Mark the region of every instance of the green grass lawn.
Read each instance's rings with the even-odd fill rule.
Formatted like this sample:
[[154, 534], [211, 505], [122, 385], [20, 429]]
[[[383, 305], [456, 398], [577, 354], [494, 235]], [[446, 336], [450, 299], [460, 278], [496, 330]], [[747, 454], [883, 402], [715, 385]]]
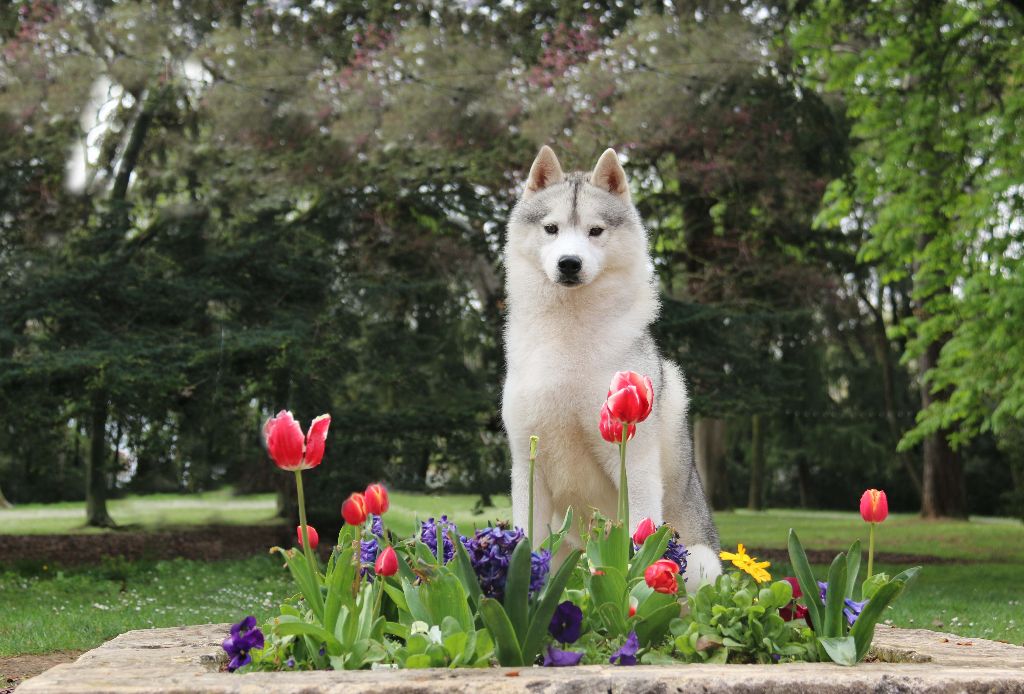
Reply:
[[[0, 656], [90, 648], [127, 629], [236, 620], [247, 614], [268, 617], [291, 588], [288, 578], [273, 559], [263, 556], [244, 561], [200, 562], [195, 561], [143, 562], [108, 561], [100, 567], [58, 570], [53, 567], [0, 571]], [[896, 626], [932, 628], [961, 635], [999, 639], [1024, 645], [1024, 527], [1017, 521], [975, 518], [970, 522], [927, 522], [908, 515], [894, 515], [878, 528], [878, 551], [929, 555], [980, 562], [926, 565], [919, 578], [891, 609], [887, 617]], [[789, 511], [717, 513], [724, 546], [744, 542], [755, 555], [759, 549], [784, 547], [788, 528], [796, 527], [807, 549], [845, 549], [857, 536], [866, 541], [866, 527], [856, 513]], [[271, 522], [274, 506], [273, 496], [237, 497], [219, 493], [188, 497], [165, 495], [129, 498], [112, 503], [112, 514], [119, 522], [154, 527], [221, 522]], [[495, 497], [497, 506], [474, 515], [475, 495], [437, 495], [394, 493], [387, 523], [396, 532], [409, 535], [417, 520], [447, 512], [464, 533], [489, 521], [510, 517], [508, 497]], [[27, 506], [0, 512], [0, 532], [69, 532], [81, 527], [81, 504], [60, 504], [53, 507]], [[789, 574], [789, 567], [779, 563], [770, 569], [776, 578]], [[880, 567], [891, 572], [905, 567]]]
[[[258, 524], [275, 522], [276, 500], [273, 494], [234, 496], [227, 489], [218, 491], [187, 495], [173, 494], [157, 494], [110, 500], [108, 506], [109, 513], [119, 525], [153, 529], [173, 526], [215, 524]], [[109, 532], [101, 529], [84, 527], [85, 502], [62, 502], [53, 504], [27, 504], [0, 511], [0, 534], [48, 534]]]
[[154, 562], [109, 561], [100, 567], [63, 570], [48, 569], [24, 573], [9, 571], [0, 574], [0, 656], [33, 653], [44, 653], [60, 649], [90, 649], [126, 630], [154, 627], [236, 621], [250, 613], [264, 618], [275, 612], [277, 603], [292, 591], [290, 580], [277, 561], [268, 556], [258, 556], [248, 560], [212, 562], [179, 560]]

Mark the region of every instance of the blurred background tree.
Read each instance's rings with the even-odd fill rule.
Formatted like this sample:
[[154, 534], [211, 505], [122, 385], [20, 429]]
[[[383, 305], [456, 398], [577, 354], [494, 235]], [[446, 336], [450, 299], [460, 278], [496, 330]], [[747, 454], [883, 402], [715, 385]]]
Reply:
[[1021, 513], [1023, 391], [1021, 237], [1021, 12], [1010, 3], [951, 3], [567, 2], [563, 3], [77, 2], [26, 0], [0, 8], [0, 133], [0, 366], [0, 503], [88, 498], [88, 523], [109, 525], [104, 499], [125, 491], [288, 490], [261, 450], [260, 424], [277, 409], [291, 409], [305, 423], [324, 411], [334, 416], [326, 464], [312, 474], [311, 517], [330, 527], [345, 493], [373, 478], [407, 489], [473, 490], [483, 498], [507, 491], [508, 457], [499, 415], [503, 294], [500, 253], [508, 214], [539, 144], [550, 143], [571, 168], [588, 169], [610, 145], [624, 158], [650, 237], [664, 303], [656, 338], [689, 375], [698, 462], [714, 506], [845, 506], [852, 490], [884, 486], [894, 507], [934, 515]]

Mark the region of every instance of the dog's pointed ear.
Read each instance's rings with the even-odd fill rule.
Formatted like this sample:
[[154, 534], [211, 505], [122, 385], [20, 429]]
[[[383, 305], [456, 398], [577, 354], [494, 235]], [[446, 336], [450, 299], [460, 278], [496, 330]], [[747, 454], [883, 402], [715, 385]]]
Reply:
[[561, 167], [553, 150], [545, 144], [540, 150], [531, 167], [523, 196], [528, 197], [552, 185], [562, 182], [564, 178]]
[[626, 202], [630, 201], [629, 187], [625, 172], [618, 160], [617, 153], [609, 147], [600, 157], [590, 179], [591, 184], [603, 189], [621, 198]]

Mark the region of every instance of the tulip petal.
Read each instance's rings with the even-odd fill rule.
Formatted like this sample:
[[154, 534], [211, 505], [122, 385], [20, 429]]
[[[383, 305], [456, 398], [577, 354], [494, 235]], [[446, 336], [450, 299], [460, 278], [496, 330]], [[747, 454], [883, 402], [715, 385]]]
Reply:
[[654, 398], [654, 391], [653, 384], [650, 378], [633, 371], [618, 372], [614, 375], [608, 391], [608, 396], [631, 386], [636, 389], [639, 401], [637, 418], [626, 421], [640, 422], [645, 420], [652, 413]]
[[341, 514], [346, 523], [350, 525], [360, 525], [365, 522], [368, 516], [365, 499], [363, 495], [359, 493], [352, 493], [343, 503], [341, 509]]
[[301, 428], [289, 411], [282, 410], [278, 415], [267, 422], [264, 427], [264, 431], [268, 451], [278, 467], [287, 470], [294, 470], [301, 469], [303, 462], [304, 439]]
[[392, 547], [387, 547], [377, 558], [374, 566], [374, 570], [377, 575], [386, 577], [395, 575], [398, 571], [398, 561], [396, 553]]
[[378, 516], [384, 515], [389, 508], [389, 497], [386, 489], [382, 484], [376, 483], [372, 483], [366, 489], [364, 495], [368, 513]]
[[637, 388], [632, 384], [609, 395], [606, 401], [612, 417], [626, 423], [636, 423], [644, 412], [645, 405], [641, 401]]
[[325, 446], [325, 442], [331, 420], [330, 414], [324, 414], [315, 418], [311, 424], [306, 438], [305, 451], [305, 455], [303, 465], [304, 469], [314, 468], [320, 464], [324, 454]]
[[[611, 443], [621, 443], [622, 433], [622, 422], [612, 416], [606, 401], [601, 410], [599, 424], [599, 430], [603, 439]], [[636, 432], [636, 426], [630, 423], [626, 440], [631, 440], [634, 436]]]
[[863, 493], [860, 503], [860, 511], [863, 519], [867, 522], [875, 523], [884, 521], [887, 517], [888, 513], [888, 507], [886, 495], [884, 491], [873, 489], [868, 489]]

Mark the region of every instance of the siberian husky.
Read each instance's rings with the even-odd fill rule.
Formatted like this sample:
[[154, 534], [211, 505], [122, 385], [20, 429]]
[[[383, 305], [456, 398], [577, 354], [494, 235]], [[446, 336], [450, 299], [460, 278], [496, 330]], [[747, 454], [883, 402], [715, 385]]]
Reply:
[[[505, 341], [508, 370], [503, 392], [503, 418], [511, 447], [513, 520], [517, 527], [528, 526], [529, 437], [539, 435], [538, 463], [536, 467], [534, 522], [537, 529], [558, 528], [566, 509], [573, 506], [575, 519], [589, 519], [593, 508], [613, 518], [617, 504], [619, 448], [603, 440], [598, 428], [599, 414], [614, 372], [631, 370], [651, 377], [655, 393], [653, 413], [640, 425], [626, 452], [631, 531], [647, 516], [656, 523], [669, 522], [690, 552], [684, 579], [689, 592], [720, 574], [719, 541], [694, 463], [687, 419], [688, 395], [680, 367], [660, 356], [649, 329], [658, 314], [659, 302], [646, 231], [631, 199], [626, 175], [613, 149], [605, 150], [592, 173], [564, 173], [553, 151], [545, 145], [532, 164], [523, 194], [510, 217], [505, 255], [508, 308]], [[573, 528], [566, 544], [581, 545], [578, 529]]]

